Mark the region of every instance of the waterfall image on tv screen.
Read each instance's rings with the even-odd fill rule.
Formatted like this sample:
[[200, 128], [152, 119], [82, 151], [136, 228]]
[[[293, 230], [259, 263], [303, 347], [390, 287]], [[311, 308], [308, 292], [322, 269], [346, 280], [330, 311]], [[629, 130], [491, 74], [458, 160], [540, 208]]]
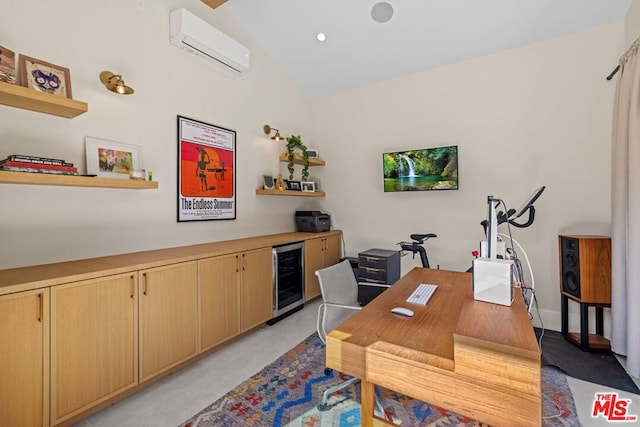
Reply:
[[458, 190], [458, 146], [445, 146], [433, 148], [384, 153], [383, 158], [384, 192], [438, 190]]

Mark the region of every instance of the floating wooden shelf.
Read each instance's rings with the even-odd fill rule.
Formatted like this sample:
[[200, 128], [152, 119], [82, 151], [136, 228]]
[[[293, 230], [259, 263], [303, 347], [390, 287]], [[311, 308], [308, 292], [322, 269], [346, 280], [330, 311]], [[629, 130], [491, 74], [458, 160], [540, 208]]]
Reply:
[[0, 104], [32, 111], [54, 115], [67, 118], [73, 118], [88, 111], [88, 104], [84, 102], [41, 92], [14, 84], [4, 82], [0, 82]]
[[325, 192], [317, 191], [313, 192], [293, 191], [287, 190], [283, 190], [257, 189], [256, 192], [257, 195], [282, 196], [288, 196], [311, 197], [325, 197]]
[[[310, 192], [283, 190], [278, 190], [256, 189], [256, 195], [281, 196], [315, 197], [325, 197], [325, 192], [320, 191]], [[309, 166], [325, 166], [325, 161], [317, 158], [309, 158]], [[294, 154], [293, 161], [294, 164], [303, 165], [303, 157], [299, 154]], [[289, 162], [287, 153], [282, 153], [278, 159], [282, 162]]]
[[149, 181], [126, 179], [120, 179], [66, 175], [5, 171], [0, 171], [0, 183], [11, 184], [43, 185], [66, 186], [91, 187], [116, 188], [127, 189], [158, 189], [158, 181]]
[[[325, 161], [320, 159], [314, 158], [309, 158], [309, 166], [323, 166], [325, 165]], [[293, 159], [293, 163], [296, 164], [303, 165], [303, 158], [300, 154], [295, 154]], [[280, 156], [279, 159], [282, 162], [287, 162], [288, 164], [288, 157], [286, 153]]]

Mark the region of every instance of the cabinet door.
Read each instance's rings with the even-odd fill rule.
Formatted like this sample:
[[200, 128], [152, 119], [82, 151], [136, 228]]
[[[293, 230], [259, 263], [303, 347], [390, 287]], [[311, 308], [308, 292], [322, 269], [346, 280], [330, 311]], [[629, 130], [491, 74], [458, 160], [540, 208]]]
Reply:
[[57, 286], [51, 289], [51, 397], [52, 423], [57, 423], [72, 416], [137, 384], [137, 318], [136, 273], [127, 273]]
[[263, 323], [272, 318], [273, 312], [272, 251], [270, 247], [240, 254], [241, 282], [241, 326], [243, 331]]
[[199, 261], [199, 308], [200, 342], [199, 351], [201, 352], [213, 347], [240, 333], [240, 254], [233, 254]]
[[323, 254], [324, 252], [325, 238], [319, 238], [317, 239], [310, 239], [305, 241], [305, 298], [307, 301], [316, 297], [321, 294], [319, 283], [317, 278], [315, 275], [315, 271], [324, 267]]
[[340, 235], [333, 235], [325, 238], [324, 255], [324, 268], [333, 265], [339, 262], [342, 256], [341, 237]]
[[36, 427], [49, 425], [49, 362], [49, 324], [48, 319], [49, 289], [23, 292], [0, 297], [0, 424], [9, 426]]
[[140, 271], [140, 379], [140, 383], [167, 370], [196, 354], [197, 304], [197, 262], [194, 261]]

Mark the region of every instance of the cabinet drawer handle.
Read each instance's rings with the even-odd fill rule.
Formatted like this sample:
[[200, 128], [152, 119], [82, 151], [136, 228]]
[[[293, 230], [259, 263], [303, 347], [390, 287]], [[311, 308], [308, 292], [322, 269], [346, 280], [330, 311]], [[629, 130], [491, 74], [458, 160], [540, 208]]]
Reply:
[[147, 295], [147, 278], [146, 273], [143, 273], [143, 295]]
[[386, 282], [384, 281], [378, 280], [371, 278], [366, 278], [365, 281], [362, 281], [358, 283], [361, 285], [366, 285], [367, 283], [368, 282], [374, 284], [386, 284]]
[[240, 260], [239, 255], [236, 255], [236, 272], [239, 272], [240, 266], [239, 268], [240, 262]]
[[135, 284], [134, 275], [132, 275], [130, 276], [131, 280], [131, 291], [130, 298], [133, 299], [134, 299], [135, 291]]
[[246, 271], [246, 254], [243, 254], [242, 257], [242, 270], [245, 271]]
[[42, 323], [42, 320], [44, 315], [43, 310], [44, 312], [44, 307], [43, 294], [41, 293], [38, 294], [39, 304], [39, 313], [38, 322]]

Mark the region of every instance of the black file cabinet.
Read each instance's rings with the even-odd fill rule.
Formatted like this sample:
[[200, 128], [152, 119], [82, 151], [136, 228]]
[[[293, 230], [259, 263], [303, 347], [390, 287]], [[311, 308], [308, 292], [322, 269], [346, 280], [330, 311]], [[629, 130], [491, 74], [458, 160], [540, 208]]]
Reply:
[[364, 306], [376, 297], [394, 283], [400, 278], [400, 251], [380, 249], [370, 249], [358, 254], [358, 303]]

